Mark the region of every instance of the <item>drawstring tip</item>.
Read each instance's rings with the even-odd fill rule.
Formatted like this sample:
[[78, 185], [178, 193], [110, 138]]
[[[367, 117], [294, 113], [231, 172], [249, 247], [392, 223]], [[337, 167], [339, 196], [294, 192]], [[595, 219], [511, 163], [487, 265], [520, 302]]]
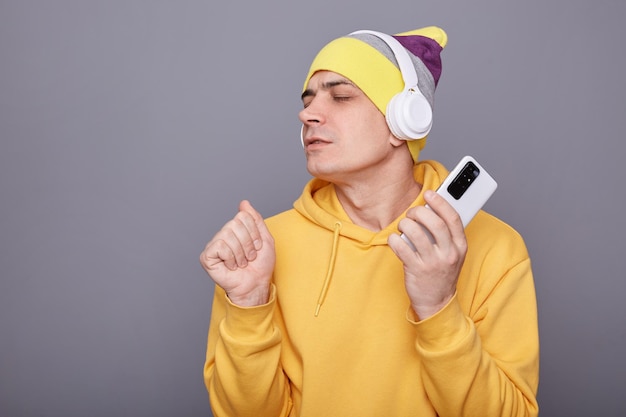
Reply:
[[316, 318], [319, 314], [320, 308], [321, 308], [321, 304], [318, 303], [316, 307], [315, 314], [314, 314]]

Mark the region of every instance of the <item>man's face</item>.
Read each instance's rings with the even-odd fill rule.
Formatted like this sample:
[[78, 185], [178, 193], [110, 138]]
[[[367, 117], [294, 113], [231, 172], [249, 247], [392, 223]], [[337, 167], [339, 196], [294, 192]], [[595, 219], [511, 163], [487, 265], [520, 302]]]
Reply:
[[307, 161], [307, 169], [313, 176], [336, 183], [353, 179], [364, 178], [369, 174], [374, 174], [397, 145], [397, 141], [390, 132], [383, 115], [364, 93], [348, 79], [336, 73], [328, 71], [319, 71], [312, 76], [302, 97], [304, 108], [299, 112], [299, 117], [304, 126], [303, 131], [304, 144]]

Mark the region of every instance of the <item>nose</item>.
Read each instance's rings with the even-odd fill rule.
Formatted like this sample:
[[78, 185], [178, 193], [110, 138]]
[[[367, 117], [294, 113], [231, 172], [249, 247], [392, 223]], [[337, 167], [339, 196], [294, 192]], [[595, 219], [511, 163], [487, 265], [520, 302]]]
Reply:
[[308, 105], [299, 112], [299, 118], [303, 125], [310, 126], [316, 124], [321, 124], [325, 122], [325, 117], [321, 101], [319, 97], [313, 97], [308, 103]]

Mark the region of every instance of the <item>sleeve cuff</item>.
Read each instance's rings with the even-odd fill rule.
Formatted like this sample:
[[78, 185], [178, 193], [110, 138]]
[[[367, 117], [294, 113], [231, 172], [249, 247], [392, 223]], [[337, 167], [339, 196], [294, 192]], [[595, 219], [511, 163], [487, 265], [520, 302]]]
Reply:
[[416, 315], [410, 307], [407, 313], [407, 319], [415, 328], [417, 332], [417, 343], [420, 348], [431, 352], [448, 350], [452, 347], [459, 345], [471, 333], [471, 321], [462, 311], [456, 293], [447, 305], [434, 315], [424, 320], [418, 321]]
[[275, 306], [276, 294], [275, 284], [271, 284], [269, 299], [267, 303], [259, 306], [249, 307], [241, 307], [231, 302], [225, 294], [226, 304], [226, 314], [222, 326], [223, 331], [231, 337], [240, 341], [253, 340], [257, 340], [264, 335], [270, 335], [274, 332], [273, 327], [273, 311]]

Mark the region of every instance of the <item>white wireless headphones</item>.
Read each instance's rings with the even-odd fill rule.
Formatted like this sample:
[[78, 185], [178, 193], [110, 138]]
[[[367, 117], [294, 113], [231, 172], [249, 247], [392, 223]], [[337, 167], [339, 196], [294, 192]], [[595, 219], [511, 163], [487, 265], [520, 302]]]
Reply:
[[429, 102], [418, 88], [418, 75], [409, 54], [399, 41], [389, 35], [379, 32], [368, 30], [358, 30], [349, 35], [364, 34], [370, 34], [377, 37], [387, 44], [392, 51], [397, 61], [404, 83], [404, 89], [393, 97], [386, 106], [386, 120], [391, 131], [397, 138], [405, 140], [415, 140], [425, 138], [432, 128], [432, 108]]

